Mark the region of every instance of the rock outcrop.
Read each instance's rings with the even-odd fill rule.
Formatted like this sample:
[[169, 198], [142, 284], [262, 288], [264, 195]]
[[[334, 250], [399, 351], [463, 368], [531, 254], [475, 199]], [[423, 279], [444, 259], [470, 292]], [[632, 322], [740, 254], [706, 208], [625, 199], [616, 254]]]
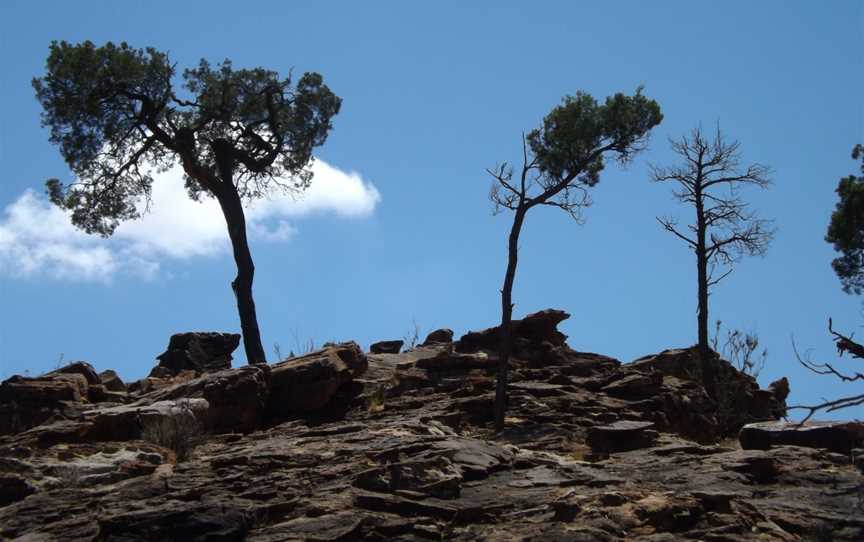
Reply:
[[238, 346], [242, 337], [238, 334], [209, 332], [188, 332], [171, 335], [166, 351], [155, 358], [160, 361], [151, 376], [163, 377], [168, 376], [175, 376], [184, 371], [192, 370], [198, 373], [213, 372], [231, 368], [232, 353]]
[[807, 422], [803, 425], [791, 422], [781, 421], [773, 421], [744, 425], [739, 434], [739, 440], [743, 449], [768, 449], [775, 446], [786, 445], [825, 449], [836, 453], [849, 454], [857, 448], [864, 448], [864, 423], [858, 422]]
[[404, 341], [402, 340], [389, 340], [387, 341], [380, 341], [370, 345], [370, 352], [374, 354], [397, 354], [401, 351]]
[[[716, 360], [715, 397], [709, 395], [699, 369], [688, 366], [692, 350], [667, 351], [630, 364], [570, 349], [555, 327], [567, 313], [546, 310], [516, 322], [506, 431], [496, 435], [491, 428], [497, 329], [469, 333], [454, 343], [437, 341], [404, 353], [364, 353], [350, 342], [275, 364], [209, 372], [151, 390], [131, 392], [128, 405], [90, 403], [81, 416], [49, 420], [25, 432], [0, 437], [0, 539], [67, 540], [379, 540], [516, 540], [643, 541], [688, 540], [734, 541], [863, 540], [864, 526], [859, 495], [864, 477], [848, 455], [773, 440], [763, 449], [741, 449], [725, 437], [747, 420], [769, 421], [785, 408], [782, 386], [763, 391]], [[171, 416], [193, 410], [211, 433], [187, 461], [179, 462], [172, 451], [115, 428], [133, 427], [144, 417]], [[724, 408], [724, 393], [743, 401], [735, 413]]]
[[54, 419], [75, 417], [95, 403], [115, 403], [125, 401], [125, 394], [109, 390], [104, 386], [99, 375], [88, 363], [79, 361], [37, 377], [28, 377], [16, 375], [0, 383], [0, 435], [20, 433]]

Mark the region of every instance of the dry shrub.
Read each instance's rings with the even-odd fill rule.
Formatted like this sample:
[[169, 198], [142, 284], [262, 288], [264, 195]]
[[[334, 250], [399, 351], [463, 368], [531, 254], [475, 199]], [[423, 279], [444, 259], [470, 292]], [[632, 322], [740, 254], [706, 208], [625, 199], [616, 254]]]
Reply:
[[175, 452], [178, 461], [184, 461], [190, 457], [193, 449], [203, 442], [205, 433], [201, 424], [188, 404], [180, 404], [180, 412], [145, 422], [142, 434], [142, 439], [169, 449]]

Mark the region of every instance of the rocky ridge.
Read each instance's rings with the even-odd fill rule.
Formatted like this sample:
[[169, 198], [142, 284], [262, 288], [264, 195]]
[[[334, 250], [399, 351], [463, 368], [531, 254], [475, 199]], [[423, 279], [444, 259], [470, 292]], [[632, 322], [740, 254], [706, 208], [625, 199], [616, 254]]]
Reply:
[[[556, 326], [569, 315], [549, 309], [514, 322], [515, 343], [506, 431], [496, 435], [490, 430], [498, 329], [471, 332], [454, 342], [451, 330], [438, 330], [418, 347], [402, 353], [393, 341], [365, 354], [356, 343], [339, 344], [270, 365], [226, 368], [224, 347], [231, 337], [201, 335], [174, 340], [151, 376], [126, 386], [113, 372], [98, 373], [81, 361], [36, 378], [15, 376], [0, 384], [0, 540], [568, 540], [591, 541], [626, 540], [864, 540], [863, 434], [859, 424], [816, 424], [800, 429], [776, 420], [784, 414], [789, 382], [779, 381], [764, 390], [718, 357], [709, 383], [690, 349], [670, 350], [625, 364], [608, 357], [571, 350]], [[178, 462], [173, 450], [142, 439], [147, 427], [186, 416], [194, 417], [207, 434], [188, 461]]]

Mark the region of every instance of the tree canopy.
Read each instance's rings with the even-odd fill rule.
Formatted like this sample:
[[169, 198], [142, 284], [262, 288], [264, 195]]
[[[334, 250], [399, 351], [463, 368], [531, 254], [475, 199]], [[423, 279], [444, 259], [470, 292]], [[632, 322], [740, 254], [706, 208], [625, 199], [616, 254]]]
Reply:
[[544, 119], [541, 126], [523, 137], [523, 163], [521, 173], [514, 181], [513, 169], [505, 161], [487, 172], [494, 178], [490, 196], [497, 211], [504, 207], [515, 212], [508, 240], [508, 261], [501, 293], [501, 341], [495, 403], [495, 428], [503, 430], [506, 406], [506, 388], [508, 365], [512, 348], [510, 332], [513, 305], [512, 292], [518, 261], [518, 242], [525, 216], [530, 209], [539, 205], [558, 207], [578, 221], [581, 217], [581, 210], [591, 202], [586, 189], [597, 184], [606, 156], [611, 155], [624, 164], [643, 148], [651, 129], [663, 119], [657, 102], [642, 95], [640, 86], [632, 97], [618, 92], [600, 104], [589, 94], [579, 91], [573, 96], [566, 96]]
[[235, 69], [229, 59], [215, 66], [202, 59], [196, 68], [183, 70], [180, 88], [174, 88], [175, 68], [167, 54], [151, 48], [135, 49], [125, 43], [97, 46], [88, 41], [77, 44], [56, 41], [51, 43], [44, 76], [33, 80], [36, 95], [43, 108], [42, 121], [77, 179], [69, 185], [52, 178], [46, 183], [51, 201], [70, 211], [73, 224], [88, 232], [110, 236], [121, 221], [136, 218], [149, 207], [154, 172], [163, 171], [177, 163], [181, 164], [189, 197], [213, 196], [218, 200], [227, 224], [238, 272], [231, 286], [236, 294], [248, 363], [265, 362], [252, 295], [254, 267], [248, 245], [243, 201], [261, 196], [273, 189], [302, 190], [309, 186], [313, 174], [308, 168], [314, 148], [325, 142], [342, 100], [330, 91], [318, 73], [304, 73], [294, 85], [290, 72], [284, 79], [277, 72], [261, 68]]
[[832, 261], [832, 267], [840, 279], [844, 290], [848, 293], [861, 294], [864, 289], [864, 145], [858, 143], [852, 150], [852, 159], [861, 161], [860, 169], [862, 176], [850, 175], [840, 179], [836, 190], [839, 200], [831, 217], [825, 240], [833, 245], [840, 255]]
[[[281, 80], [277, 72], [263, 69], [234, 69], [229, 59], [212, 68], [205, 59], [195, 68], [183, 71], [180, 91], [174, 89], [175, 66], [166, 54], [152, 48], [134, 49], [125, 43], [100, 46], [87, 41], [80, 44], [52, 42], [44, 76], [32, 81], [43, 110], [42, 123], [51, 129], [50, 140], [57, 145], [78, 180], [69, 186], [54, 180], [48, 181], [49, 194], [54, 202], [73, 211], [73, 223], [90, 233], [110, 235], [121, 221], [140, 216], [139, 201], [149, 202], [153, 172], [167, 168], [180, 159], [184, 168], [188, 192], [196, 198], [203, 194], [214, 195], [223, 187], [219, 160], [228, 161], [234, 169], [232, 183], [242, 198], [256, 198], [275, 184], [287, 189], [304, 189], [311, 181], [311, 173], [306, 167], [312, 157], [312, 149], [324, 142], [342, 102], [327, 87], [318, 73], [305, 73], [293, 88], [291, 75]], [[279, 180], [292, 179], [288, 185]]]

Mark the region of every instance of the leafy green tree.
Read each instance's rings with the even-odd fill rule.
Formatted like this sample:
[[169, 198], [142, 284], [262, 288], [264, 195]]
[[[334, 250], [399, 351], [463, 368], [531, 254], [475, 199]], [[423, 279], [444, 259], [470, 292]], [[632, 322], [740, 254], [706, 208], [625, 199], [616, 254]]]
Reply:
[[500, 349], [494, 412], [496, 430], [502, 430], [505, 420], [507, 375], [512, 348], [511, 326], [513, 305], [512, 292], [517, 267], [519, 237], [527, 212], [537, 206], [557, 207], [581, 222], [581, 210], [591, 203], [587, 189], [597, 184], [607, 156], [611, 155], [624, 165], [645, 147], [649, 131], [663, 119], [658, 103], [642, 95], [640, 87], [632, 97], [619, 93], [607, 98], [602, 105], [590, 95], [579, 90], [575, 96], [567, 96], [545, 117], [541, 126], [523, 137], [523, 162], [520, 174], [515, 178], [511, 167], [505, 162], [487, 171], [494, 179], [490, 196], [497, 212], [504, 208], [514, 211], [514, 216], [508, 239], [508, 261], [501, 293]]
[[832, 266], [841, 281], [844, 291], [850, 293], [861, 294], [864, 289], [864, 145], [858, 144], [853, 149], [851, 157], [855, 160], [861, 159], [860, 169], [862, 176], [850, 175], [841, 179], [836, 190], [839, 200], [831, 217], [826, 239], [841, 255], [832, 261]]
[[152, 48], [134, 49], [125, 43], [96, 46], [88, 41], [72, 45], [64, 41], [51, 43], [44, 76], [33, 80], [36, 95], [43, 108], [42, 123], [51, 130], [50, 141], [57, 145], [77, 180], [68, 186], [53, 178], [46, 183], [51, 201], [72, 213], [72, 223], [87, 232], [110, 236], [121, 221], [136, 218], [149, 206], [154, 171], [163, 171], [178, 162], [182, 165], [189, 196], [196, 200], [204, 196], [216, 198], [226, 220], [238, 273], [232, 283], [237, 302], [248, 363], [265, 363], [252, 293], [254, 266], [247, 240], [243, 203], [276, 189], [296, 191], [308, 188], [313, 174], [308, 168], [314, 148], [324, 143], [342, 103], [317, 73], [306, 73], [294, 84], [290, 74], [284, 78], [264, 68], [234, 69], [229, 59], [214, 67], [202, 59], [197, 67], [182, 72], [182, 86], [175, 88], [175, 66], [166, 54]]

